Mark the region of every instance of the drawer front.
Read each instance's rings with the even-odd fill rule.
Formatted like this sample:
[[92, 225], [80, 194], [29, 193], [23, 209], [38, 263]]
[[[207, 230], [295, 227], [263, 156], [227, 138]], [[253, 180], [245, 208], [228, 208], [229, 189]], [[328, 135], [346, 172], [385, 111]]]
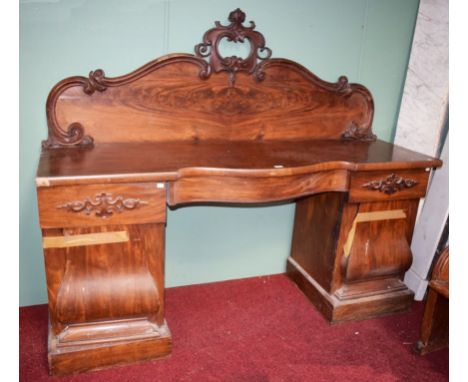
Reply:
[[171, 206], [179, 204], [197, 202], [255, 203], [278, 201], [292, 199], [311, 194], [329, 191], [347, 191], [348, 175], [346, 170], [335, 170], [315, 173], [285, 176], [259, 177], [215, 176], [192, 176], [184, 177], [172, 183], [168, 197], [168, 202]]
[[166, 194], [165, 183], [137, 183], [131, 184], [106, 184], [79, 186], [41, 187], [37, 189], [38, 196], [39, 214], [41, 228], [58, 228], [82, 226], [97, 226], [117, 224], [129, 224], [162, 223], [166, 222]]
[[430, 172], [423, 170], [383, 171], [375, 171], [351, 173], [349, 197], [349, 202], [383, 201], [392, 200], [417, 199], [425, 196]]

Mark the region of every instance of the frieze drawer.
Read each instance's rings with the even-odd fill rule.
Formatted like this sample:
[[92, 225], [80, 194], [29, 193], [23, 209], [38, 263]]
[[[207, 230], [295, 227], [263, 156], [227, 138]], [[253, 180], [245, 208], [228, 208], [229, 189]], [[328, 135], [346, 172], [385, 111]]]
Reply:
[[427, 187], [430, 172], [423, 170], [383, 171], [375, 171], [351, 173], [349, 197], [349, 202], [359, 202], [413, 199], [424, 197]]
[[166, 222], [166, 194], [165, 183], [150, 183], [114, 184], [104, 184], [69, 187], [38, 187], [38, 195], [39, 215], [41, 228], [58, 228], [78, 226], [97, 226], [117, 224], [129, 224], [162, 223]]
[[168, 204], [172, 206], [185, 203], [200, 202], [254, 203], [286, 200], [321, 192], [332, 191], [347, 191], [348, 175], [347, 170], [332, 170], [313, 173], [303, 173], [280, 176], [253, 176], [249, 175], [239, 176], [234, 175], [230, 176], [217, 175], [203, 176], [186, 176], [182, 177], [172, 184], [168, 193]]

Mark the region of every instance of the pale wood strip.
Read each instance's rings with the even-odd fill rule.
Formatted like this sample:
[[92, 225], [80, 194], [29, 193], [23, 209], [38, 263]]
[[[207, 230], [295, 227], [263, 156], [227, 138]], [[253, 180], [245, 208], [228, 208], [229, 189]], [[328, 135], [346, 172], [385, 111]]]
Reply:
[[112, 232], [105, 232], [85, 234], [66, 236], [51, 236], [43, 238], [43, 249], [52, 248], [65, 248], [70, 247], [94, 245], [116, 243], [123, 242], [127, 242], [129, 238], [127, 231], [116, 231]]

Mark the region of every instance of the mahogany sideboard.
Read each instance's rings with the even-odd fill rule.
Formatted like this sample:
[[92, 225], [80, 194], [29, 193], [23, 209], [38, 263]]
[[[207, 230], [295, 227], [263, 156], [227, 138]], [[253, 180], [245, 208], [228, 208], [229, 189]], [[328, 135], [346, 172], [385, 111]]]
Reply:
[[[48, 139], [44, 141], [36, 179], [40, 224], [42, 231], [50, 317], [48, 357], [51, 374], [65, 374], [160, 357], [171, 353], [171, 335], [164, 315], [164, 259], [166, 208], [196, 203], [265, 203], [295, 200], [296, 208], [291, 253], [287, 261], [287, 273], [329, 322], [363, 319], [409, 309], [413, 294], [401, 280], [412, 261], [410, 245], [419, 199], [425, 195], [430, 172], [442, 162], [377, 139], [371, 130], [374, 108], [372, 94], [362, 85], [349, 83], [343, 75], [335, 84], [324, 81], [296, 62], [272, 57], [262, 34], [255, 30], [255, 23], [245, 26], [245, 14], [238, 9], [230, 13], [228, 26], [218, 22], [205, 35], [193, 54], [173, 54], [161, 57], [124, 76], [108, 79], [102, 70], [91, 71], [88, 77], [75, 76], [62, 80], [51, 91], [47, 100]], [[250, 54], [245, 58], [221, 56], [217, 48], [221, 40], [250, 44]]]

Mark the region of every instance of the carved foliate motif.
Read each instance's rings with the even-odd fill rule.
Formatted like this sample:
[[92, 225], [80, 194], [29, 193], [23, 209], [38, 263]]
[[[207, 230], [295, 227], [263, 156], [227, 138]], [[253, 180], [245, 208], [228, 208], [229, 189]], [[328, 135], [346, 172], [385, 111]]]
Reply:
[[[225, 71], [229, 72], [230, 83], [234, 86], [235, 80], [235, 74], [240, 71], [244, 71], [253, 74], [254, 78], [259, 81], [263, 80], [265, 75], [262, 69], [261, 62], [270, 58], [272, 52], [269, 48], [265, 47], [265, 41], [264, 36], [255, 30], [255, 23], [250, 20], [250, 27], [246, 27], [242, 24], [245, 20], [245, 13], [238, 8], [231, 12], [228, 19], [231, 23], [227, 26], [223, 26], [219, 21], [215, 22], [216, 27], [209, 30], [204, 34], [203, 42], [195, 46], [195, 52], [197, 57], [208, 58], [211, 69], [215, 72]], [[243, 43], [246, 39], [250, 44], [250, 50], [249, 54], [245, 59], [237, 56], [223, 57], [220, 55], [218, 47], [222, 38], [227, 38], [227, 41], [238, 43]]]
[[93, 211], [96, 217], [105, 218], [112, 216], [115, 213], [121, 213], [127, 210], [132, 210], [142, 205], [147, 205], [148, 202], [132, 198], [125, 198], [122, 196], [118, 196], [113, 200], [112, 194], [103, 192], [95, 195], [94, 199], [88, 198], [82, 201], [79, 200], [70, 202], [57, 206], [58, 209], [65, 209], [70, 212], [78, 213], [82, 212], [89, 216]]
[[377, 191], [382, 192], [389, 195], [397, 192], [406, 188], [411, 188], [418, 184], [417, 180], [412, 179], [408, 179], [398, 176], [394, 174], [390, 174], [386, 179], [376, 180], [371, 181], [362, 185], [362, 187], [368, 189]]

